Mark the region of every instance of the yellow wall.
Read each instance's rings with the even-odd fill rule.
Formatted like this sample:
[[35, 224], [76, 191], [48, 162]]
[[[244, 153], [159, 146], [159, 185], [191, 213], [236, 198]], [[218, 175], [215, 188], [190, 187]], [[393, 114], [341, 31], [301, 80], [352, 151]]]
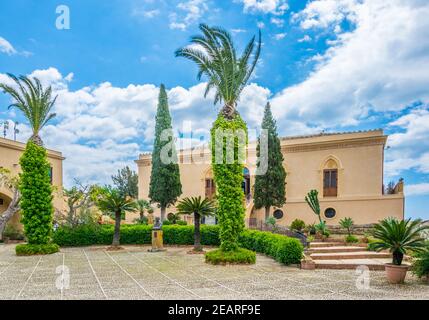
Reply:
[[[7, 139], [0, 138], [0, 166], [9, 170], [14, 174], [18, 174], [20, 170], [19, 160], [25, 148], [25, 144]], [[63, 171], [62, 162], [64, 159], [61, 153], [53, 150], [47, 150], [48, 155], [48, 159], [53, 169], [53, 186], [55, 187], [54, 194], [54, 206], [61, 210], [65, 206], [61, 196], [63, 181]], [[8, 202], [12, 196], [11, 192], [3, 187], [0, 187], [0, 197], [5, 199]], [[19, 213], [12, 218], [11, 223], [19, 227], [19, 219], [20, 221]], [[0, 214], [8, 207], [3, 206], [2, 208], [0, 205]]]
[[[403, 220], [404, 210], [404, 193], [393, 195], [383, 195], [383, 173], [384, 149], [387, 139], [382, 130], [369, 131], [339, 134], [326, 134], [302, 137], [285, 138], [281, 140], [282, 151], [284, 155], [284, 166], [287, 172], [286, 184], [287, 204], [283, 206], [284, 218], [278, 221], [283, 225], [289, 225], [296, 217], [308, 223], [316, 222], [317, 219], [303, 199], [310, 189], [315, 189], [319, 190], [322, 213], [326, 208], [333, 207], [337, 213], [335, 219], [326, 219], [328, 224], [337, 224], [340, 219], [346, 217], [352, 217], [356, 224], [363, 224], [374, 223], [383, 218], [391, 216]], [[194, 158], [189, 150], [180, 152], [180, 170], [183, 189], [182, 197], [205, 195], [205, 177], [210, 171], [210, 155], [208, 149], [191, 151], [195, 154], [204, 154], [205, 163], [182, 163]], [[150, 154], [144, 154], [137, 160], [139, 176], [139, 198], [148, 199], [151, 165], [151, 158]], [[323, 198], [323, 170], [329, 166], [333, 166], [338, 169], [338, 196], [334, 198]], [[251, 181], [252, 187], [254, 182], [255, 162], [255, 144], [249, 145], [247, 166], [252, 174]], [[263, 210], [253, 210], [252, 201], [246, 207], [246, 219], [253, 218], [264, 220]], [[155, 215], [159, 215], [159, 210], [155, 210]], [[174, 211], [171, 207], [167, 212]]]

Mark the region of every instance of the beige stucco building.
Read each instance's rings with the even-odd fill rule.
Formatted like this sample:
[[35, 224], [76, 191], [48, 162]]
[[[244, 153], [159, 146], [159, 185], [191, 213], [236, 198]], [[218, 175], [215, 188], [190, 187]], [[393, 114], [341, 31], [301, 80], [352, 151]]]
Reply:
[[[26, 146], [24, 143], [14, 141], [7, 139], [0, 138], [0, 167], [10, 170], [14, 174], [18, 174], [20, 170], [19, 160]], [[64, 159], [60, 151], [47, 150], [48, 160], [51, 165], [51, 180], [54, 187], [54, 206], [60, 210], [64, 207], [64, 202], [61, 195], [62, 194], [63, 178], [63, 168], [62, 163]], [[0, 214], [6, 210], [10, 202], [13, 195], [12, 195], [11, 191], [4, 187], [0, 186]], [[8, 222], [16, 227], [21, 228], [20, 219], [20, 214], [18, 213]]]
[[[312, 224], [318, 220], [305, 202], [305, 195], [312, 189], [318, 189], [323, 219], [330, 225], [337, 225], [340, 219], [350, 216], [358, 225], [374, 223], [386, 217], [404, 218], [404, 205], [403, 182], [399, 181], [391, 194], [385, 194], [383, 184], [384, 151], [388, 137], [380, 130], [370, 131], [313, 135], [281, 138], [281, 146], [284, 157], [284, 166], [287, 172], [286, 185], [287, 202], [282, 208], [272, 208], [271, 214], [275, 216], [281, 225], [289, 225], [296, 217]], [[210, 164], [211, 155], [207, 147], [179, 152], [181, 180], [183, 189], [182, 197], [197, 196], [213, 197], [216, 192]], [[264, 220], [264, 210], [255, 210], [252, 198], [256, 167], [256, 158], [255, 143], [249, 145], [247, 163], [243, 178], [243, 189], [246, 195], [246, 224], [255, 226]], [[151, 154], [142, 154], [137, 161], [139, 177], [139, 197], [147, 200], [151, 170]], [[166, 212], [174, 212], [173, 207]], [[159, 216], [159, 208], [154, 213]]]

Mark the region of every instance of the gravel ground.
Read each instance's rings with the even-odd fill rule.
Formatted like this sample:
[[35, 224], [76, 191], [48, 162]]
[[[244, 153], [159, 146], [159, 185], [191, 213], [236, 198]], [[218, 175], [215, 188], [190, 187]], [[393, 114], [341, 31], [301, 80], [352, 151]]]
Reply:
[[385, 279], [384, 272], [368, 272], [368, 277], [354, 270], [323, 270], [309, 271], [301, 270], [294, 266], [284, 266], [265, 256], [257, 255], [257, 264], [249, 266], [214, 266], [205, 263], [202, 255], [187, 254], [189, 247], [168, 247], [166, 252], [149, 253], [146, 246], [125, 246], [123, 251], [105, 251], [105, 247], [65, 248], [59, 253], [47, 256], [17, 257], [14, 252], [14, 245], [0, 245], [0, 299], [85, 299], [154, 299], [158, 300], [179, 299], [218, 299], [225, 300], [274, 299], [278, 300], [301, 299], [346, 300], [353, 299], [429, 299], [429, 285], [425, 282], [415, 278], [409, 273], [405, 285], [389, 285]]

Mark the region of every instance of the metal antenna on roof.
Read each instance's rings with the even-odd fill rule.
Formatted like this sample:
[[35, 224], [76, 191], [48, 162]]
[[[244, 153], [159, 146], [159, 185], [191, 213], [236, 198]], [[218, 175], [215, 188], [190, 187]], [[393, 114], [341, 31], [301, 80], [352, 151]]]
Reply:
[[16, 137], [18, 133], [19, 135], [19, 129], [17, 127], [19, 123], [17, 120], [14, 124], [14, 141], [16, 141]]

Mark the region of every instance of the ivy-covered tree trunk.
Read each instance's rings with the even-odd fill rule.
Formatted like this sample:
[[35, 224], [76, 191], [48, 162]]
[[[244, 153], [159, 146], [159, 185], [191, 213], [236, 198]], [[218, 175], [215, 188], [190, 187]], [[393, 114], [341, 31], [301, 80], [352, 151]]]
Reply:
[[194, 250], [196, 251], [200, 251], [202, 250], [201, 241], [201, 234], [200, 229], [201, 217], [199, 213], [195, 212], [194, 215], [194, 229], [195, 227], [194, 234]]
[[152, 155], [152, 166], [149, 193], [150, 202], [158, 203], [161, 210], [161, 220], [165, 221], [165, 211], [167, 207], [175, 203], [177, 199], [182, 193], [182, 187], [180, 179], [180, 174], [178, 161], [172, 127], [172, 122], [168, 106], [168, 100], [166, 91], [164, 85], [161, 85], [156, 119], [155, 134], [154, 149]]
[[53, 198], [52, 193], [52, 188], [50, 180], [50, 165], [47, 159], [47, 154], [44, 148], [35, 144], [31, 139], [27, 144], [26, 148], [20, 160], [22, 172], [20, 182], [21, 199], [20, 204], [23, 216], [22, 221], [24, 228], [24, 232], [28, 240], [28, 244], [46, 244], [51, 241], [52, 229], [52, 222], [54, 209], [52, 203]]
[[[238, 249], [238, 237], [244, 228], [244, 217], [245, 213], [244, 202], [244, 194], [242, 187], [244, 163], [247, 141], [247, 128], [245, 123], [237, 113], [230, 119], [226, 119], [221, 113], [215, 122], [211, 131], [212, 147], [212, 166], [216, 185], [218, 204], [217, 214], [220, 230], [221, 250], [226, 251], [233, 251]], [[233, 141], [232, 149], [229, 141]]]
[[120, 228], [121, 224], [122, 216], [121, 212], [116, 212], [115, 215], [115, 219], [114, 234], [113, 239], [112, 246], [119, 246], [120, 244]]
[[[281, 146], [277, 131], [276, 122], [271, 112], [270, 103], [266, 104], [262, 126], [263, 130], [258, 140], [257, 150], [258, 162], [258, 168], [255, 180], [254, 195], [254, 204], [257, 209], [265, 208], [265, 220], [269, 217], [270, 208], [273, 206], [279, 207], [283, 206], [286, 201], [286, 194], [285, 185], [286, 173], [283, 164], [284, 159], [281, 150]], [[264, 142], [265, 146], [262, 145]]]

